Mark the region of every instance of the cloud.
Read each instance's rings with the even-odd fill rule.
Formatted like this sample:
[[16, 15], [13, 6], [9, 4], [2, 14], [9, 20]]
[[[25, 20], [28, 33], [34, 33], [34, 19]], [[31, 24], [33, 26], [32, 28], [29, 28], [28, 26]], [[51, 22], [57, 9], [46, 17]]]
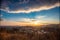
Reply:
[[0, 14], [0, 18], [1, 17], [4, 15]]
[[[38, 15], [33, 18], [18, 18], [18, 22], [21, 22], [32, 23], [30, 24], [34, 23], [45, 24], [59, 24], [59, 20], [56, 20], [52, 18], [47, 17], [49, 16], [44, 15], [40, 16], [42, 15]], [[48, 18], [48, 19], [47, 20], [47, 18]]]
[[32, 19], [27, 18], [23, 18], [17, 19], [21, 21], [19, 21], [7, 20], [3, 18], [0, 20], [0, 26], [32, 26], [31, 21]]
[[23, 22], [33, 22], [31, 21], [36, 19], [31, 18], [19, 18], [18, 21]]
[[28, 3], [30, 1], [28, 0], [18, 0], [20, 1], [19, 4]]
[[50, 19], [50, 18], [45, 20], [43, 19], [47, 16], [36, 16], [35, 19], [31, 18], [22, 18], [18, 19], [18, 21], [11, 20], [7, 20], [3, 18], [0, 22], [0, 26], [33, 26], [35, 24], [41, 25], [50, 24], [59, 24], [59, 21]]
[[12, 21], [2, 20], [4, 21], [0, 21], [0, 26], [27, 26], [31, 24], [27, 22], [20, 22]]
[[2, 18], [2, 16], [4, 15], [0, 14], [0, 21], [4, 20]]
[[59, 6], [60, 2], [59, 0], [26, 0], [28, 1], [24, 0], [19, 0], [13, 1], [15, 0], [11, 1], [13, 0], [6, 1], [2, 0], [1, 5], [1, 6], [0, 10], [5, 11], [8, 13], [28, 13], [38, 11], [45, 10], [47, 10], [57, 7], [59, 7], [60, 5]]
[[38, 15], [33, 18], [18, 18], [18, 21], [23, 22], [29, 22], [40, 21], [40, 19], [42, 19], [46, 17], [45, 15], [42, 16]]
[[38, 16], [40, 15], [34, 17], [37, 19], [45, 18], [47, 16], [43, 15], [45, 16]]

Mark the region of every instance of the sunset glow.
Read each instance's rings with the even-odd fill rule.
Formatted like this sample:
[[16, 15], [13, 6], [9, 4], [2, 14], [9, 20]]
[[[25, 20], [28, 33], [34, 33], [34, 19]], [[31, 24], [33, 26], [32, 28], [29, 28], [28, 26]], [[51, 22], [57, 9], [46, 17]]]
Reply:
[[60, 0], [1, 0], [0, 3], [0, 40], [59, 40], [60, 38], [60, 10], [59, 12], [60, 6]]
[[1, 26], [37, 26], [49, 24], [59, 24], [60, 18], [59, 19], [60, 12], [59, 14], [60, 4], [59, 6], [60, 2], [57, 0], [50, 0], [52, 1], [48, 0], [9, 0], [5, 1], [7, 0], [3, 0], [1, 1], [1, 5], [0, 12], [1, 10], [0, 17]]

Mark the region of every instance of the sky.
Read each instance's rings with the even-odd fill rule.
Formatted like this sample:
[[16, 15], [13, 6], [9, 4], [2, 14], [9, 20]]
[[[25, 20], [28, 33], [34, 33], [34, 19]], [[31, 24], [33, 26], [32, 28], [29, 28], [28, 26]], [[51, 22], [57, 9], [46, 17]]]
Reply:
[[60, 2], [59, 0], [1, 0], [0, 9], [1, 14], [0, 12], [0, 18], [1, 26], [35, 26], [39, 25], [52, 24], [59, 24], [60, 17], [59, 19], [60, 12], [59, 14], [60, 4], [59, 6]]

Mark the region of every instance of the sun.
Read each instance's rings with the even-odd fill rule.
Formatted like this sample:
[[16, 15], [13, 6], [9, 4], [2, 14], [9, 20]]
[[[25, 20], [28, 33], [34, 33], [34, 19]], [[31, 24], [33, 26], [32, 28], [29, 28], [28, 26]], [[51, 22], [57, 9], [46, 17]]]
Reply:
[[34, 26], [38, 26], [40, 24], [39, 21], [33, 21], [32, 24]]
[[35, 25], [38, 25], [38, 22], [34, 22]]

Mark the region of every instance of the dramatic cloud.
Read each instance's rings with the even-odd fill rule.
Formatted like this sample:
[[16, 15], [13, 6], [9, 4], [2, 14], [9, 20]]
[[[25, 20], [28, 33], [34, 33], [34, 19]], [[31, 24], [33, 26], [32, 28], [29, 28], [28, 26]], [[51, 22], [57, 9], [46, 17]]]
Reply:
[[37, 11], [46, 10], [56, 7], [59, 7], [60, 5], [59, 6], [60, 2], [59, 0], [2, 0], [1, 3], [1, 5], [0, 10], [5, 11], [9, 13], [28, 13]]

